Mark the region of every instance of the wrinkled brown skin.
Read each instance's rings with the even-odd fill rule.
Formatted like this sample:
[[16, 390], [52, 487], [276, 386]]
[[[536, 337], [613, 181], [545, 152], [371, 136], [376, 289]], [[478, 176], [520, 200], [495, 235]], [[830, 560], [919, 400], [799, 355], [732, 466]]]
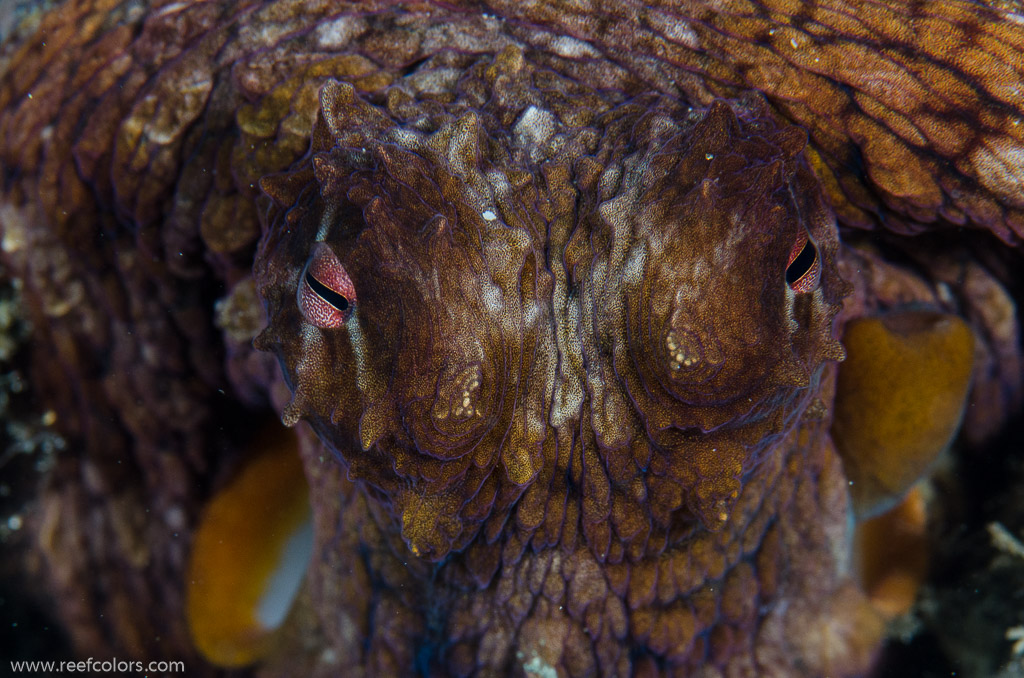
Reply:
[[[70, 2], [42, 19], [39, 30], [8, 50], [0, 90], [3, 255], [24, 282], [36, 329], [35, 386], [57, 411], [73, 452], [60, 458], [30, 516], [45, 579], [78, 650], [91, 655], [186, 656], [199, 673], [183, 627], [181, 581], [190, 530], [236, 436], [220, 428], [240, 407], [283, 401], [270, 357], [248, 347], [262, 323], [249, 273], [262, 230], [255, 280], [270, 320], [260, 345], [276, 353], [294, 395], [282, 414], [287, 423], [306, 418], [322, 442], [300, 429], [314, 496], [318, 545], [305, 604], [305, 636], [266, 673], [397, 675], [416, 669], [439, 676], [557, 671], [565, 675], [855, 675], [866, 671], [881, 631], [847, 577], [847, 498], [841, 466], [827, 435], [840, 298], [854, 284], [844, 317], [909, 301], [966, 314], [986, 341], [981, 392], [995, 421], [1015, 401], [1019, 375], [1012, 303], [984, 267], [967, 255], [938, 254], [901, 279], [874, 251], [840, 256], [832, 213], [843, 226], [909, 234], [962, 224], [1015, 245], [1024, 233], [1023, 23], [1002, 8], [951, 2], [803, 6], [616, 2], [409, 3], [399, 13], [387, 3], [211, 2], [197, 5]], [[303, 322], [294, 289], [327, 209], [326, 239], [353, 277], [358, 297], [353, 325], [325, 332]], [[816, 292], [794, 295], [783, 281], [788, 255], [802, 227], [818, 242], [823, 277]], [[664, 341], [671, 328], [699, 351], [695, 367], [673, 371]], [[474, 416], [460, 421], [449, 405], [463, 382], [479, 374]], [[516, 124], [530, 105], [552, 113], [550, 136]], [[214, 325], [213, 301], [230, 294]]]

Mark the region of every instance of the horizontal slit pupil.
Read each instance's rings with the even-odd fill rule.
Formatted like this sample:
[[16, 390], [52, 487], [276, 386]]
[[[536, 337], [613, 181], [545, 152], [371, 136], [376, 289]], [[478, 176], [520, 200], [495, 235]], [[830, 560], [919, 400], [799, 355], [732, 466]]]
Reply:
[[813, 265], [816, 258], [816, 253], [813, 244], [808, 240], [798, 255], [790, 264], [787, 268], [785, 278], [787, 285], [793, 285], [810, 270]]
[[306, 282], [315, 293], [340, 312], [344, 312], [348, 310], [349, 306], [349, 302], [346, 297], [334, 291], [322, 283], [313, 276], [311, 272], [307, 271], [305, 278]]

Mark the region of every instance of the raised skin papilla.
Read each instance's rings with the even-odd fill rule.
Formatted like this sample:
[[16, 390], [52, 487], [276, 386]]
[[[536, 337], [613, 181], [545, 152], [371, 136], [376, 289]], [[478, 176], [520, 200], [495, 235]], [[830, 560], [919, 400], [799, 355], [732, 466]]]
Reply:
[[[363, 100], [346, 83], [325, 84], [310, 155], [289, 173], [264, 179], [263, 188], [275, 202], [255, 268], [271, 322], [256, 344], [277, 353], [294, 394], [282, 417], [290, 425], [305, 418], [383, 512], [381, 530], [420, 564], [400, 567], [403, 593], [392, 603], [434, 623], [434, 633], [457, 643], [431, 645], [429, 628], [414, 625], [405, 642], [438, 664], [492, 669], [532, 658], [577, 673], [580, 666], [740, 666], [752, 663], [761, 644], [792, 643], [809, 627], [832, 624], [832, 615], [873, 619], [856, 592], [844, 584], [846, 502], [838, 466], [817, 407], [806, 413], [842, 352], [831, 327], [846, 287], [835, 269], [835, 223], [802, 156], [806, 134], [776, 121], [758, 98], [718, 103], [696, 112], [657, 96], [627, 102], [537, 69], [510, 48], [496, 58], [468, 64], [459, 77], [454, 100], [440, 105], [411, 85], [393, 90], [382, 107]], [[861, 638], [826, 651], [798, 649], [781, 662], [795, 671], [853, 673], [864, 669], [880, 630], [871, 624]], [[340, 313], [336, 287], [309, 285], [307, 273], [327, 260], [359, 301], [341, 323], [323, 322], [322, 303]], [[787, 527], [785, 516], [794, 511], [819, 513], [824, 521], [809, 532]], [[379, 632], [369, 628], [367, 666], [379, 660]], [[373, 605], [326, 596], [324, 609]], [[549, 635], [564, 637], [567, 650], [540, 650]], [[341, 513], [339, 532], [357, 534], [364, 528]], [[814, 570], [814, 580], [791, 580], [791, 570]], [[524, 582], [524, 568], [537, 570], [537, 584]]]

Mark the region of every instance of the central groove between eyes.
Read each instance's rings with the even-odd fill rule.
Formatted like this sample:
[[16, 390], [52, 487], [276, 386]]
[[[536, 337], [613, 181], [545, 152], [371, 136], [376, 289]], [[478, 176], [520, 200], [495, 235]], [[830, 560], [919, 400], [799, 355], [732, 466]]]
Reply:
[[791, 263], [787, 269], [785, 279], [787, 284], [791, 285], [798, 281], [803, 275], [807, 273], [814, 264], [816, 253], [813, 244], [808, 240], [796, 258]]
[[305, 277], [306, 282], [314, 292], [337, 310], [343, 312], [348, 310], [349, 306], [349, 302], [347, 298], [331, 289], [315, 278], [308, 270]]

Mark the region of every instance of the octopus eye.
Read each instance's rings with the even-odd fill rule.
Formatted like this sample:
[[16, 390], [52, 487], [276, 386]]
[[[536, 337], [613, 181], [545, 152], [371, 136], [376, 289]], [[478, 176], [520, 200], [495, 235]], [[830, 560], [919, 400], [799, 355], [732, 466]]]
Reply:
[[353, 313], [356, 299], [355, 290], [351, 279], [333, 251], [327, 244], [322, 242], [317, 244], [303, 270], [297, 293], [297, 300], [299, 308], [306, 320], [312, 324], [324, 329], [330, 329], [343, 326]]
[[785, 277], [786, 283], [794, 292], [799, 293], [809, 292], [816, 288], [819, 280], [820, 265], [816, 248], [806, 233], [802, 233], [794, 245], [789, 256]]
[[348, 300], [343, 294], [336, 292], [325, 285], [315, 278], [307, 268], [304, 280], [317, 295], [336, 310], [344, 313], [349, 310], [350, 305]]

